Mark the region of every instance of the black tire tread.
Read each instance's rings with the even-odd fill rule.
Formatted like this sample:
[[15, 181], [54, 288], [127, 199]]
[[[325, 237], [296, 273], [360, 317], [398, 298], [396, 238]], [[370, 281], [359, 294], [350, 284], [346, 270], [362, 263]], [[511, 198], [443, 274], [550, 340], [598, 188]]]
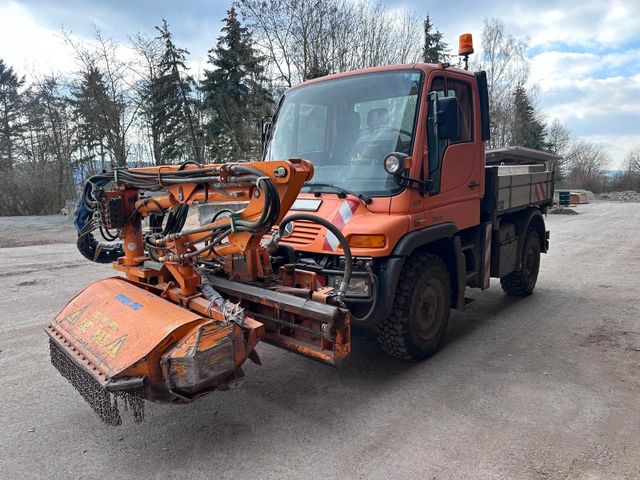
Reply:
[[514, 296], [523, 297], [528, 295], [526, 287], [521, 272], [512, 272], [500, 279], [500, 283], [503, 290], [507, 295]]
[[[503, 290], [507, 295], [518, 297], [525, 297], [530, 295], [533, 291], [528, 289], [525, 278], [521, 270], [510, 273], [500, 279], [500, 283]], [[531, 233], [537, 234], [536, 230], [528, 229], [524, 241], [526, 243]]]
[[[410, 257], [406, 260], [399, 277], [391, 314], [377, 326], [377, 338], [383, 350], [391, 356], [404, 360], [419, 360], [434, 353], [438, 348], [444, 332], [440, 334], [436, 347], [426, 355], [415, 351], [410, 344], [408, 338], [409, 318], [413, 286], [425, 269], [437, 266], [445, 276], [448, 287], [450, 288], [450, 277], [448, 269], [444, 261], [439, 257], [432, 254], [421, 252]], [[447, 304], [444, 323], [442, 330], [446, 329], [449, 315], [449, 305]]]

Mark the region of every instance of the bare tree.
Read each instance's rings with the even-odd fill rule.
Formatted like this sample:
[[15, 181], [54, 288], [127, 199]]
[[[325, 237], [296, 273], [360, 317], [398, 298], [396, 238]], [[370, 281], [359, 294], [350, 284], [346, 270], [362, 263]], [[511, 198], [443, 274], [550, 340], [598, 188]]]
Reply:
[[566, 157], [568, 168], [568, 176], [566, 182], [568, 187], [583, 188], [593, 191], [597, 193], [603, 191], [607, 184], [606, 169], [610, 164], [611, 160], [609, 155], [602, 144], [580, 140], [576, 140], [572, 144]]
[[625, 157], [625, 164], [627, 169], [629, 173], [640, 177], [640, 147], [638, 147], [630, 151], [629, 151]]
[[491, 148], [507, 145], [511, 142], [510, 134], [513, 115], [513, 92], [517, 85], [525, 85], [529, 71], [529, 63], [526, 53], [528, 46], [528, 37], [517, 38], [506, 32], [505, 26], [502, 20], [497, 18], [487, 18], [484, 23], [481, 41], [481, 53], [476, 68], [487, 71], [487, 78], [489, 98], [489, 105], [491, 113], [491, 137], [490, 144]]
[[390, 12], [379, 2], [340, 0], [238, 0], [237, 4], [242, 15], [256, 37], [257, 46], [267, 58], [269, 66], [268, 72], [276, 83], [289, 87], [305, 79], [325, 74], [362, 68], [399, 63], [412, 63], [420, 60], [422, 52], [422, 36], [421, 20], [411, 11]]
[[635, 148], [627, 152], [624, 161], [624, 169], [616, 174], [612, 181], [611, 190], [631, 190], [640, 191], [640, 148]]
[[77, 132], [70, 103], [66, 95], [66, 86], [63, 80], [53, 74], [43, 78], [36, 79], [22, 95], [21, 106], [21, 119], [23, 127], [18, 144], [20, 153], [15, 167], [13, 184], [9, 187], [12, 191], [11, 214], [45, 214], [58, 211], [65, 205], [65, 200], [75, 196], [74, 179], [74, 153], [77, 147]]
[[134, 85], [141, 104], [142, 128], [148, 143], [148, 148], [156, 165], [164, 164], [162, 152], [162, 142], [156, 118], [158, 107], [155, 94], [161, 75], [160, 69], [163, 47], [159, 39], [140, 33], [131, 36], [131, 44], [137, 56], [136, 61], [131, 65], [140, 80]]
[[65, 40], [73, 50], [81, 70], [76, 90], [77, 95], [76, 112], [86, 123], [93, 124], [95, 132], [101, 137], [101, 147], [108, 152], [112, 165], [125, 166], [129, 152], [128, 134], [133, 125], [142, 102], [135, 95], [133, 72], [130, 62], [124, 59], [119, 45], [111, 39], [106, 39], [99, 30], [95, 27], [94, 42], [89, 46], [74, 41], [69, 34], [65, 34]]
[[556, 119], [547, 127], [546, 134], [546, 142], [549, 151], [561, 157], [562, 158], [550, 166], [553, 166], [556, 173], [556, 180], [561, 180], [566, 173], [567, 161], [568, 163], [567, 157], [570, 153], [570, 149], [574, 140], [573, 136], [566, 126]]

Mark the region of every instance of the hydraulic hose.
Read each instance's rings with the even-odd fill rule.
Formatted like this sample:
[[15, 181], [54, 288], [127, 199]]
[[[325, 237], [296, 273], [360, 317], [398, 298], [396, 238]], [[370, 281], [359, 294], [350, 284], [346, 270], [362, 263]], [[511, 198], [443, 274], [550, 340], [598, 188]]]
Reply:
[[378, 279], [375, 274], [371, 273], [370, 277], [372, 281], [372, 301], [371, 306], [368, 312], [362, 317], [357, 317], [352, 311], [350, 314], [351, 318], [358, 322], [365, 322], [369, 320], [373, 315], [376, 309], [378, 296]]
[[99, 263], [110, 263], [117, 260], [120, 256], [124, 255], [122, 241], [114, 244], [104, 244], [96, 240], [91, 232], [83, 232], [88, 223], [92, 221], [93, 212], [87, 206], [85, 202], [85, 195], [78, 199], [74, 215], [74, 222], [78, 235], [77, 244], [77, 248], [84, 257], [91, 261]]
[[[90, 232], [100, 230], [106, 240], [111, 241], [117, 239], [105, 229], [98, 213], [101, 199], [106, 185], [113, 182], [117, 185], [126, 185], [140, 190], [159, 191], [170, 185], [193, 183], [203, 185], [208, 197], [208, 188], [214, 188], [207, 183], [221, 182], [222, 167], [217, 166], [205, 168], [192, 160], [182, 163], [178, 170], [164, 173], [164, 174], [120, 168], [92, 176], [86, 182], [76, 209], [75, 224], [78, 234], [77, 246], [82, 255], [95, 262], [104, 263], [112, 262], [123, 255], [122, 243], [106, 244], [98, 242]], [[259, 234], [269, 231], [280, 215], [280, 198], [272, 180], [261, 171], [246, 165], [234, 165], [229, 168], [231, 176], [226, 179], [226, 184], [253, 185], [262, 192], [264, 206], [258, 219], [252, 220], [230, 218], [231, 231], [222, 225], [211, 231], [211, 243], [203, 248], [184, 256], [193, 257], [210, 250], [231, 232], [248, 232]], [[210, 229], [203, 228], [182, 232], [187, 218], [189, 206], [184, 204], [169, 213], [163, 229], [161, 220], [154, 220], [151, 224], [153, 232], [163, 237], [177, 237]], [[152, 257], [158, 257], [156, 250], [162, 249], [146, 243]], [[199, 168], [186, 169], [186, 165], [194, 165]], [[152, 196], [147, 201], [158, 203]], [[159, 212], [164, 218], [164, 211], [159, 207]], [[137, 214], [136, 209], [127, 221]]]
[[342, 233], [337, 227], [327, 220], [315, 215], [299, 213], [295, 213], [288, 216], [280, 222], [278, 234], [280, 238], [283, 236], [284, 229], [288, 223], [298, 220], [304, 220], [316, 223], [321, 225], [335, 235], [343, 249], [345, 260], [345, 267], [342, 280], [338, 290], [337, 296], [340, 301], [345, 297], [350, 282], [352, 271], [352, 257], [350, 247], [346, 239]]

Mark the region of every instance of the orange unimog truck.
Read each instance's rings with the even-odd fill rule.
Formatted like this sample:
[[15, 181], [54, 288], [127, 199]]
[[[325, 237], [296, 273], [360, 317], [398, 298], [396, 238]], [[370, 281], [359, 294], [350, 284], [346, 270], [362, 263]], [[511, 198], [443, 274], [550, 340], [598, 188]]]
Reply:
[[[465, 298], [466, 287], [488, 289], [491, 277], [497, 278], [508, 295], [527, 296], [533, 291], [537, 279], [541, 252], [547, 252], [549, 235], [543, 217], [553, 198], [553, 173], [546, 164], [557, 156], [516, 146], [485, 152], [490, 122], [486, 72], [472, 73], [443, 63], [391, 66], [337, 74], [305, 82], [285, 92], [272, 122], [263, 128], [264, 160], [301, 157], [314, 163], [314, 178], [306, 184], [291, 210], [309, 212], [329, 220], [341, 229], [351, 248], [354, 261], [351, 284], [345, 301], [351, 313], [351, 325], [375, 328], [381, 346], [388, 354], [405, 359], [421, 359], [435, 352], [441, 344], [451, 308], [463, 310], [470, 300]], [[297, 268], [313, 270], [327, 285], [337, 285], [345, 265], [336, 237], [319, 226], [305, 221], [296, 221], [282, 240], [294, 248]]]
[[[110, 264], [124, 275], [96, 281], [69, 301], [47, 328], [52, 362], [107, 424], [121, 424], [118, 402], [130, 408], [136, 421], [144, 418], [144, 400], [168, 403], [189, 403], [212, 391], [227, 389], [241, 382], [245, 360], [261, 363], [255, 347], [261, 341], [335, 366], [351, 352], [351, 326], [373, 327], [385, 352], [403, 359], [422, 359], [435, 352], [442, 343], [451, 308], [465, 309], [467, 288], [489, 289], [491, 277], [497, 278], [508, 295], [528, 296], [536, 286], [541, 252], [548, 251], [548, 236], [543, 217], [553, 198], [553, 174], [545, 163], [556, 156], [516, 147], [484, 152], [490, 134], [486, 75], [441, 64], [414, 64], [362, 70], [315, 79], [288, 90], [281, 99], [272, 122], [263, 125], [263, 161], [201, 164], [189, 160], [179, 165], [116, 169], [95, 174], [86, 181], [74, 215], [80, 253], [90, 260]], [[200, 226], [184, 226], [191, 205], [231, 201], [246, 205], [237, 211], [219, 212]], [[99, 243], [92, 234], [98, 231], [109, 243]]]

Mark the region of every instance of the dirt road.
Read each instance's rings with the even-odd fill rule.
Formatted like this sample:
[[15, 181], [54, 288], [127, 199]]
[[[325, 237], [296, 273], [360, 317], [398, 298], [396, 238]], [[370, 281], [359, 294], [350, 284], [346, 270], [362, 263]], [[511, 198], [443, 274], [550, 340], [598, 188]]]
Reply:
[[[146, 422], [136, 425], [127, 417], [122, 427], [103, 426], [74, 389], [49, 365], [47, 339], [42, 328], [75, 293], [95, 279], [112, 274], [111, 268], [85, 262], [70, 243], [0, 249], [0, 422], [0, 478], [253, 478], [579, 479], [640, 479], [640, 204], [603, 202], [578, 206], [579, 216], [549, 216], [552, 246], [550, 254], [544, 257], [537, 291], [531, 297], [516, 301], [504, 296], [496, 281], [488, 292], [471, 292], [478, 300], [466, 313], [454, 313], [444, 350], [423, 363], [403, 363], [384, 356], [372, 339], [357, 335], [353, 354], [339, 370], [265, 346], [259, 347], [264, 366], [247, 365], [245, 383], [238, 389], [211, 395], [187, 407], [147, 405]], [[0, 219], [0, 231], [9, 227]]]

